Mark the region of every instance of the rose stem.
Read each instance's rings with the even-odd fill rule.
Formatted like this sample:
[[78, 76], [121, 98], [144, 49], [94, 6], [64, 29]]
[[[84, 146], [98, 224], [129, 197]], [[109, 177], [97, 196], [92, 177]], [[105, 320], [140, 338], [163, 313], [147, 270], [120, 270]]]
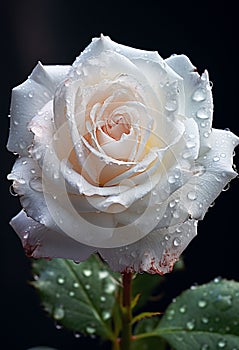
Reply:
[[122, 335], [120, 343], [120, 349], [123, 350], [128, 350], [130, 349], [130, 345], [132, 334], [132, 324], [131, 326], [132, 318], [131, 302], [132, 282], [132, 278], [133, 274], [130, 272], [123, 272], [122, 275], [122, 282], [123, 286], [122, 297], [122, 307], [123, 305], [122, 312]]

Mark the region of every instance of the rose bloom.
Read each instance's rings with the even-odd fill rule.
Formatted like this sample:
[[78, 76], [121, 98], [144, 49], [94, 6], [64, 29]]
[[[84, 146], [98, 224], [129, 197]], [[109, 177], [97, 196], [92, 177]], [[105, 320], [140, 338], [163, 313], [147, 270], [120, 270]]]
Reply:
[[88, 258], [95, 251], [116, 271], [144, 271], [163, 274], [172, 270], [175, 262], [197, 232], [197, 222], [203, 218], [208, 208], [229, 181], [238, 175], [232, 168], [232, 154], [239, 140], [231, 131], [212, 129], [213, 106], [211, 88], [207, 71], [200, 76], [186, 55], [173, 55], [164, 61], [157, 52], [140, 50], [117, 44], [108, 37], [102, 36], [93, 40], [71, 66], [44, 66], [39, 62], [26, 82], [13, 89], [11, 105], [11, 122], [8, 149], [19, 156], [8, 178], [13, 181], [14, 191], [19, 195], [23, 209], [10, 223], [19, 236], [27, 255], [36, 258], [68, 258], [79, 262]]

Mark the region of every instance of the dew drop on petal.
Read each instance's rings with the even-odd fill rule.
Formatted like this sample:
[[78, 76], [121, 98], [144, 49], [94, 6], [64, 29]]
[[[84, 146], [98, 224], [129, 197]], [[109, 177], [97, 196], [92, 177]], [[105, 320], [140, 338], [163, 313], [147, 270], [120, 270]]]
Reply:
[[165, 109], [170, 112], [174, 112], [177, 108], [177, 101], [175, 100], [168, 100], [165, 105]]
[[197, 199], [197, 195], [195, 191], [192, 191], [188, 192], [187, 196], [189, 200], [193, 201]]
[[170, 175], [168, 178], [168, 182], [171, 184], [175, 183], [176, 180], [174, 176]]
[[202, 108], [198, 110], [196, 114], [196, 116], [200, 119], [208, 119], [209, 117], [209, 115], [205, 108]]
[[204, 89], [200, 88], [198, 89], [193, 93], [192, 98], [194, 101], [199, 102], [200, 102], [206, 99], [206, 94]]
[[15, 197], [19, 195], [14, 191], [14, 186], [12, 185], [14, 184], [10, 185], [9, 190], [10, 194]]
[[195, 147], [196, 146], [195, 142], [189, 141], [186, 143], [186, 147], [190, 149]]
[[173, 241], [173, 245], [176, 247], [180, 246], [181, 245], [181, 241], [177, 236]]

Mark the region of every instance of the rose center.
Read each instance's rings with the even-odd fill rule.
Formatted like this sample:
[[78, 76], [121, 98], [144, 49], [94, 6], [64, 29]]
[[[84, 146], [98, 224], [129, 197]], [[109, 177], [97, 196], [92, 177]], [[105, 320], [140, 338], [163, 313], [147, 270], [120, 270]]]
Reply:
[[106, 122], [103, 126], [102, 129], [104, 133], [109, 135], [109, 136], [117, 141], [122, 137], [122, 134], [129, 134], [130, 132], [130, 125], [125, 115], [114, 115], [114, 116], [106, 120]]

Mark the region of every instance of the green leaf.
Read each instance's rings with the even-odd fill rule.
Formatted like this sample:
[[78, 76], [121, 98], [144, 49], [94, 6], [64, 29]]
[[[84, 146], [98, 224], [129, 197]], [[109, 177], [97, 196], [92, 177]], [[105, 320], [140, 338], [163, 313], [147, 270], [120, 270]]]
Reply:
[[[150, 350], [154, 349], [161, 350], [165, 350], [166, 348], [166, 343], [164, 339], [160, 338], [156, 335], [153, 335], [149, 337], [146, 335], [151, 334], [158, 324], [159, 322], [159, 318], [157, 317], [152, 317], [154, 318], [144, 319], [137, 324], [134, 331], [135, 336], [136, 336], [134, 341], [133, 341], [131, 346], [131, 350], [140, 350], [138, 349]], [[145, 337], [139, 338], [137, 340], [137, 334], [145, 335]]]
[[61, 324], [68, 329], [88, 335], [97, 335], [105, 339], [115, 339], [111, 327], [111, 320], [115, 302], [115, 296], [118, 289], [118, 285], [105, 264], [94, 254], [87, 261], [77, 264], [69, 260], [63, 259], [54, 259], [51, 261], [41, 259], [33, 262], [33, 273], [39, 276], [33, 284], [38, 290], [43, 304], [46, 311], [54, 318], [56, 322]]
[[207, 284], [198, 287], [194, 287], [182, 293], [169, 307], [157, 327], [153, 330], [152, 335], [157, 334], [167, 340], [172, 347], [177, 350], [209, 350], [222, 349], [239, 350], [239, 282], [216, 279]]
[[158, 275], [151, 275], [147, 273], [142, 273], [144, 274], [137, 274], [133, 281], [132, 287], [133, 287], [132, 293], [134, 297], [138, 294], [140, 293], [140, 297], [138, 301], [137, 305], [135, 305], [135, 310], [137, 310], [141, 308], [146, 305], [149, 301], [149, 299], [152, 295], [153, 293], [163, 280], [164, 279], [162, 276]]

